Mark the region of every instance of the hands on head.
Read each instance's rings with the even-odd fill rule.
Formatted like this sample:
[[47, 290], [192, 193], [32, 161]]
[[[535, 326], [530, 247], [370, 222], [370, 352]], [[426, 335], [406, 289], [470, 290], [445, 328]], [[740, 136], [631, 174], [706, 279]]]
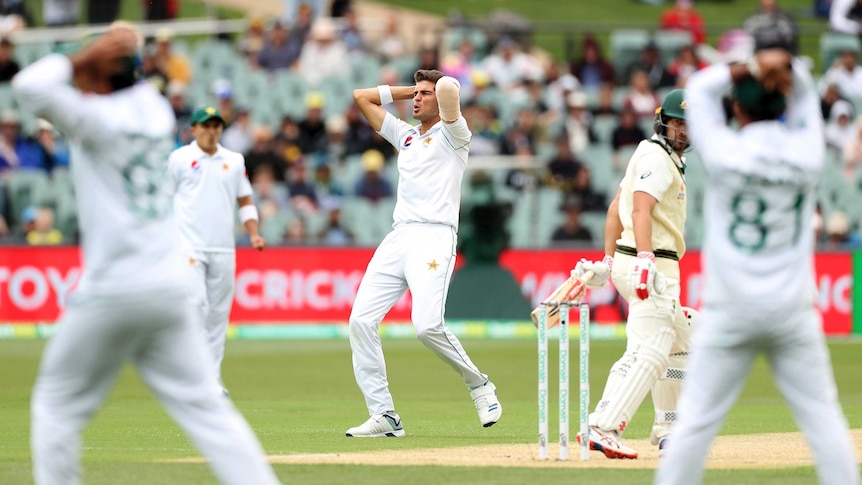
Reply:
[[140, 38], [137, 32], [130, 24], [116, 23], [91, 43], [71, 57], [75, 74], [75, 82], [79, 88], [103, 94], [111, 91], [110, 86], [106, 86], [108, 80], [113, 76], [121, 72], [125, 67], [127, 58], [137, 55], [140, 44]]
[[792, 56], [787, 50], [779, 48], [765, 49], [756, 53], [755, 58], [759, 66], [759, 75], [756, 76], [766, 90], [773, 92], [777, 91], [786, 95], [790, 94], [792, 83]]

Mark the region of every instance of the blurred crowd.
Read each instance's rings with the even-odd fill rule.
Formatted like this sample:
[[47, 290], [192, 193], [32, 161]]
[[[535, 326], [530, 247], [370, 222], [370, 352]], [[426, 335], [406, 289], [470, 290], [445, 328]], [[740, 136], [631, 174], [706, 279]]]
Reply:
[[[357, 197], [375, 204], [393, 199], [397, 184], [394, 149], [368, 126], [352, 103], [335, 113], [328, 109], [333, 101], [319, 86], [331, 78], [349, 79], [351, 87], [360, 87], [351, 66], [371, 59], [380, 73], [369, 78], [373, 84], [412, 84], [412, 73], [419, 68], [437, 68], [461, 81], [463, 113], [472, 131], [471, 157], [506, 156], [532, 161], [521, 167], [508, 168], [500, 184], [515, 197], [542, 187], [561, 191], [560, 222], [547, 244], [578, 244], [600, 246], [602, 242], [580, 223], [584, 212], [604, 213], [615, 187], [592, 182], [597, 164], [610, 164], [614, 177], [621, 175], [632, 149], [652, 132], [652, 119], [665, 91], [684, 86], [690, 74], [712, 63], [732, 59], [754, 39], [769, 43], [771, 28], [777, 40], [793, 39], [788, 48], [797, 49], [798, 28], [792, 17], [780, 9], [775, 0], [760, 0], [742, 29], [724, 34], [714, 46], [707, 42], [704, 20], [690, 0], [677, 0], [658, 18], [656, 30], [687, 33], [687, 40], [668, 57], [666, 48], [651, 39], [631, 62], [622, 67], [607, 56], [597, 37], [587, 33], [578, 40], [577, 56], [562, 63], [530, 45], [527, 37], [487, 31], [457, 32], [430, 44], [410, 45], [394, 11], [376, 32], [366, 32], [349, 1], [331, 1], [331, 11], [321, 12], [321, 1], [286, 0], [283, 19], [249, 18], [246, 31], [236, 37], [222, 36], [209, 42], [225, 43], [247, 64], [235, 68], [268, 75], [272, 80], [284, 73], [301, 78], [308, 87], [295, 114], [281, 113], [276, 122], [261, 121], [255, 107], [237, 101], [236, 87], [230, 79], [206, 79], [209, 93], [228, 123], [221, 144], [244, 155], [264, 231], [272, 244], [350, 245], [356, 242], [341, 206]], [[847, 48], [819, 78], [830, 159], [855, 186], [862, 170], [862, 120], [857, 113], [862, 97], [862, 73], [858, 49]], [[14, 110], [0, 112], [0, 168], [6, 181], [17, 172], [36, 171], [64, 176], [69, 163], [68, 145], [49, 123], [39, 119], [33, 132], [24, 132]], [[176, 49], [174, 35], [165, 29], [146, 41], [142, 66], [144, 78], [158, 87], [170, 101], [178, 120], [177, 146], [191, 142], [188, 123], [193, 107], [189, 89], [197, 82], [193, 49]], [[28, 206], [13, 214], [5, 182], [0, 205], [0, 235], [5, 241], [32, 244], [56, 244], [76, 242], [74, 230], [54, 228], [53, 206]], [[861, 243], [853, 218], [841, 211], [830, 211], [820, 226], [822, 244], [827, 248], [847, 248]], [[18, 70], [13, 43], [6, 38], [0, 41], [0, 83], [7, 83]], [[408, 103], [387, 105], [394, 115], [410, 120]], [[612, 155], [609, 159], [594, 159], [599, 145]], [[171, 2], [159, 2], [170, 12]]]

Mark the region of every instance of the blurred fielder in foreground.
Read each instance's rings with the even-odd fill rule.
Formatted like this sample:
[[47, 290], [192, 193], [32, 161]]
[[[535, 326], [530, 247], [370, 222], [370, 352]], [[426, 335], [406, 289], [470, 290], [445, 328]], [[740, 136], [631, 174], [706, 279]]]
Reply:
[[214, 372], [221, 390], [226, 394], [221, 377], [221, 364], [224, 356], [225, 342], [235, 283], [235, 266], [234, 213], [238, 210], [239, 219], [249, 233], [252, 247], [262, 251], [266, 241], [258, 234], [258, 213], [251, 199], [252, 189], [247, 176], [243, 155], [229, 150], [219, 144], [225, 123], [220, 112], [213, 107], [203, 107], [193, 113], [190, 121], [194, 141], [176, 150], [168, 158], [168, 169], [174, 182], [174, 214], [188, 259], [182, 264], [192, 266], [196, 277], [193, 304], [214, 359]]
[[590, 448], [604, 453], [607, 458], [634, 459], [638, 456], [636, 451], [622, 443], [621, 436], [648, 392], [652, 390], [655, 418], [650, 438], [662, 454], [668, 442], [671, 424], [676, 418], [676, 405], [685, 374], [684, 369], [688, 356], [690, 331], [697, 312], [681, 307], [679, 260], [685, 252], [683, 232], [686, 215], [685, 163], [683, 153], [689, 147], [686, 125], [686, 103], [682, 89], [669, 92], [656, 114], [653, 137], [641, 142], [630, 160], [616, 197], [608, 209], [605, 232], [605, 257], [602, 262], [591, 263], [583, 260], [576, 265], [574, 273], [578, 278], [591, 269], [596, 275], [587, 287], [603, 287], [611, 276], [616, 288], [630, 304], [626, 327], [627, 345], [625, 353], [611, 368], [602, 396], [589, 418]]
[[170, 215], [170, 189], [164, 162], [173, 146], [174, 115], [167, 101], [146, 82], [136, 83], [138, 36], [129, 27], [114, 27], [72, 58], [54, 53], [24, 69], [12, 82], [21, 105], [50, 121], [72, 141], [72, 176], [77, 195], [77, 209], [81, 227], [84, 271], [54, 336], [46, 347], [32, 397], [31, 444], [36, 485], [80, 484], [81, 431], [107, 397], [125, 361], [131, 360], [141, 377], [206, 458], [223, 484], [278, 484], [251, 429], [229, 401], [221, 395], [210, 366], [211, 359], [200, 332], [191, 318], [189, 304], [190, 269], [183, 265], [176, 230]]
[[[690, 136], [702, 159], [710, 182], [705, 197], [705, 242], [702, 255], [705, 281], [702, 323], [695, 329], [687, 377], [680, 402], [680, 419], [673, 428], [674, 442], [660, 463], [655, 482], [660, 485], [691, 485], [700, 483], [710, 444], [740, 393], [757, 354], [765, 353], [778, 387], [788, 403], [813, 452], [821, 485], [859, 485], [859, 471], [835, 384], [820, 318], [815, 306], [816, 289], [813, 268], [814, 231], [812, 226], [816, 192], [825, 161], [824, 133], [817, 92], [806, 67], [781, 48], [760, 51], [748, 64], [716, 65], [693, 75], [686, 87]], [[739, 132], [728, 128], [721, 97], [731, 89], [732, 109], [740, 127]], [[787, 120], [778, 121], [787, 108]]]
[[[447, 293], [455, 262], [462, 178], [466, 167], [471, 134], [460, 110], [460, 86], [457, 80], [435, 70], [419, 70], [414, 74], [415, 86], [382, 87], [354, 90], [355, 102], [372, 127], [399, 150], [398, 163], [399, 179], [393, 229], [380, 244], [369, 263], [358, 290], [349, 320], [350, 337], [356, 381], [365, 398], [370, 417], [365, 423], [347, 430], [347, 436], [362, 437], [404, 436], [405, 432], [389, 391], [383, 352], [378, 327], [386, 314], [409, 287], [412, 294], [412, 320], [418, 339], [461, 376], [470, 392], [482, 426], [487, 427], [497, 423], [502, 413], [495, 387], [470, 359], [457, 338], [445, 325], [444, 314]], [[381, 105], [413, 98], [413, 117], [421, 123], [414, 127], [388, 113]]]

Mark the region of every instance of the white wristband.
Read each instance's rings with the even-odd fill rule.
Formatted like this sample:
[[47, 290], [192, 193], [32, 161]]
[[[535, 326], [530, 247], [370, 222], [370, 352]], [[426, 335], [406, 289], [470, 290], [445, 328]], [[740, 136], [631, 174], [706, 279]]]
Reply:
[[239, 214], [240, 220], [243, 224], [249, 220], [253, 220], [258, 221], [259, 219], [258, 212], [254, 204], [246, 205], [240, 207], [238, 212]]
[[379, 85], [377, 87], [381, 103], [381, 105], [392, 103], [394, 101], [390, 86], [388, 85]]

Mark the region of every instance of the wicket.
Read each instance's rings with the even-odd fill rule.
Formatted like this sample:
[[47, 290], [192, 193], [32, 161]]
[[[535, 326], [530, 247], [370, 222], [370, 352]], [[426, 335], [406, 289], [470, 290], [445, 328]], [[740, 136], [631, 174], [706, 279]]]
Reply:
[[589, 460], [588, 418], [590, 397], [589, 374], [589, 335], [590, 313], [588, 304], [568, 301], [546, 302], [541, 304], [538, 322], [538, 380], [539, 460], [548, 459], [548, 436], [549, 432], [548, 401], [549, 388], [548, 375], [548, 333], [547, 317], [549, 308], [559, 307], [560, 322], [559, 341], [559, 460], [567, 460], [569, 456], [569, 314], [571, 306], [579, 305], [579, 367], [580, 373], [579, 428], [582, 438], [580, 442], [580, 460], [585, 461]]

